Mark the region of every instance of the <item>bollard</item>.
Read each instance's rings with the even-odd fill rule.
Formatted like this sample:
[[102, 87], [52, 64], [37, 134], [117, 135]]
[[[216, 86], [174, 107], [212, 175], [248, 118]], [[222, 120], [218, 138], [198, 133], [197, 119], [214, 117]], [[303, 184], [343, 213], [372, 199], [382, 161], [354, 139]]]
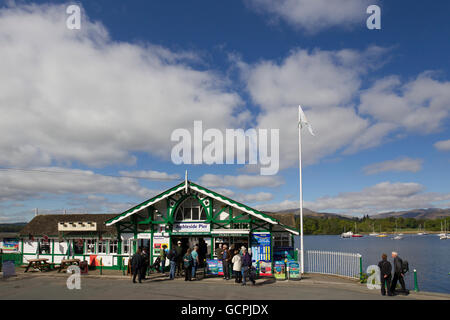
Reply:
[[123, 276], [125, 276], [125, 260], [123, 257], [122, 266]]
[[414, 290], [415, 292], [419, 292], [417, 277], [417, 273], [415, 268], [414, 271]]
[[102, 261], [102, 257], [100, 260], [100, 275], [102, 275], [102, 270], [103, 266]]

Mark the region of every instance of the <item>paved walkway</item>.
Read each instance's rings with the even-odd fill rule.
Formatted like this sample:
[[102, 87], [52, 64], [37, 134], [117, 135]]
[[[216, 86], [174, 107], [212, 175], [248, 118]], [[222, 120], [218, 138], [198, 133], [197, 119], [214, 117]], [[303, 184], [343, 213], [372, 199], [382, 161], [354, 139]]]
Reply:
[[382, 297], [378, 290], [369, 290], [366, 286], [355, 281], [331, 276], [315, 275], [307, 275], [300, 281], [276, 281], [272, 279], [258, 279], [255, 286], [249, 285], [245, 287], [235, 284], [233, 280], [226, 281], [221, 278], [207, 278], [196, 281], [186, 282], [182, 279], [178, 278], [172, 281], [159, 274], [152, 275], [141, 284], [133, 284], [129, 276], [122, 276], [120, 272], [106, 269], [103, 275], [97, 273], [81, 277], [81, 290], [70, 290], [65, 286], [69, 274], [52, 272], [44, 273], [25, 273], [18, 271], [18, 276], [0, 280], [0, 299], [130, 299], [134, 300], [143, 299], [174, 299], [178, 300], [189, 299], [202, 300], [207, 299], [246, 300], [250, 299], [255, 300], [273, 299], [278, 300], [302, 299], [365, 300], [402, 300], [417, 299], [450, 300], [450, 295], [430, 293], [412, 293], [408, 296]]

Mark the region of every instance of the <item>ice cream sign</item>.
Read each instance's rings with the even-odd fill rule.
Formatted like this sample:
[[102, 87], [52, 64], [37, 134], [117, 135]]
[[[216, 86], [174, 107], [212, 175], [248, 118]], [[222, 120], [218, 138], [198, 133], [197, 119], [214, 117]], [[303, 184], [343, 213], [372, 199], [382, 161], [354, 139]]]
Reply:
[[173, 233], [186, 233], [199, 232], [203, 233], [205, 232], [209, 233], [210, 231], [210, 225], [206, 223], [175, 223], [173, 226]]

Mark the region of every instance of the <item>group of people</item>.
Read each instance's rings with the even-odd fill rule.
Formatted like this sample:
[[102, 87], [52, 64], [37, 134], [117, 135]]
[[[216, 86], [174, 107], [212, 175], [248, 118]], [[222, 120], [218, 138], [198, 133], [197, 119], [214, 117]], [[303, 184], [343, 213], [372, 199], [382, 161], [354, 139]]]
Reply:
[[[170, 263], [169, 279], [173, 280], [176, 276], [182, 277], [184, 273], [185, 281], [196, 280], [198, 267], [203, 267], [206, 255], [206, 251], [201, 244], [197, 244], [192, 248], [188, 248], [185, 253], [181, 242], [178, 240], [177, 245], [168, 251], [167, 245], [163, 245], [160, 251], [160, 255], [151, 267], [165, 274], [165, 263], [167, 258]], [[222, 262], [224, 279], [229, 280], [233, 275], [235, 282], [245, 286], [248, 278], [255, 286], [255, 273], [252, 266], [252, 258], [247, 248], [243, 246], [239, 249], [233, 244], [229, 247], [225, 244], [220, 244], [215, 251], [217, 258]], [[136, 253], [132, 256], [130, 263], [133, 283], [136, 283], [136, 277], [139, 283], [145, 280], [146, 274], [149, 267], [149, 256], [146, 248], [139, 248]]]
[[392, 252], [391, 256], [392, 255], [394, 267], [394, 274], [392, 278], [392, 267], [391, 263], [387, 259], [387, 255], [382, 253], [382, 260], [377, 264], [380, 269], [381, 294], [391, 296], [397, 294], [396, 287], [399, 281], [403, 292], [407, 294], [408, 292], [405, 285], [404, 276], [409, 269], [407, 261], [403, 260], [399, 257], [397, 252]]
[[252, 259], [251, 255], [243, 245], [240, 249], [235, 248], [234, 243], [228, 248], [227, 244], [220, 244], [216, 249], [215, 253], [218, 259], [222, 261], [223, 271], [225, 280], [229, 280], [231, 277], [231, 270], [236, 283], [241, 283], [244, 287], [246, 284], [246, 279], [248, 275], [250, 281], [255, 285], [255, 278], [254, 273], [252, 269]]

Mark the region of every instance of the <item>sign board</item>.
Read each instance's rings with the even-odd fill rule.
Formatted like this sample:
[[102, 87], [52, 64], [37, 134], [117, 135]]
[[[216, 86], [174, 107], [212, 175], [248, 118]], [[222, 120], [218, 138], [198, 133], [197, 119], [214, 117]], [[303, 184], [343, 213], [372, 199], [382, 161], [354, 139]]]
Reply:
[[19, 240], [17, 239], [6, 238], [3, 240], [3, 244], [2, 248], [4, 252], [18, 252], [19, 250]]
[[260, 261], [271, 262], [271, 234], [268, 232], [261, 232], [259, 233], [253, 233], [251, 236], [251, 244], [252, 260], [253, 262]]
[[156, 256], [160, 256], [161, 251], [162, 249], [165, 244], [168, 251], [170, 239], [169, 237], [162, 236], [158, 236], [154, 235], [153, 240], [153, 255]]
[[3, 276], [4, 278], [17, 275], [16, 274], [15, 271], [15, 266], [13, 261], [7, 261], [3, 262], [2, 270], [3, 272]]
[[206, 223], [188, 222], [185, 222], [181, 223], [174, 223], [172, 232], [175, 233], [194, 233], [198, 232], [203, 233], [209, 233], [210, 231], [210, 224]]
[[151, 239], [152, 235], [151, 233], [138, 233], [137, 236], [138, 239]]
[[260, 261], [259, 271], [259, 275], [262, 276], [272, 276], [272, 266], [270, 262], [268, 262]]
[[286, 275], [285, 264], [283, 261], [275, 261], [274, 266], [274, 275], [277, 280], [284, 280], [286, 279]]
[[288, 264], [288, 269], [289, 279], [296, 279], [294, 280], [300, 279], [300, 267], [298, 262], [294, 261], [289, 261]]
[[223, 265], [221, 260], [211, 260], [207, 259], [206, 261], [207, 267], [207, 274], [212, 275], [223, 275]]

